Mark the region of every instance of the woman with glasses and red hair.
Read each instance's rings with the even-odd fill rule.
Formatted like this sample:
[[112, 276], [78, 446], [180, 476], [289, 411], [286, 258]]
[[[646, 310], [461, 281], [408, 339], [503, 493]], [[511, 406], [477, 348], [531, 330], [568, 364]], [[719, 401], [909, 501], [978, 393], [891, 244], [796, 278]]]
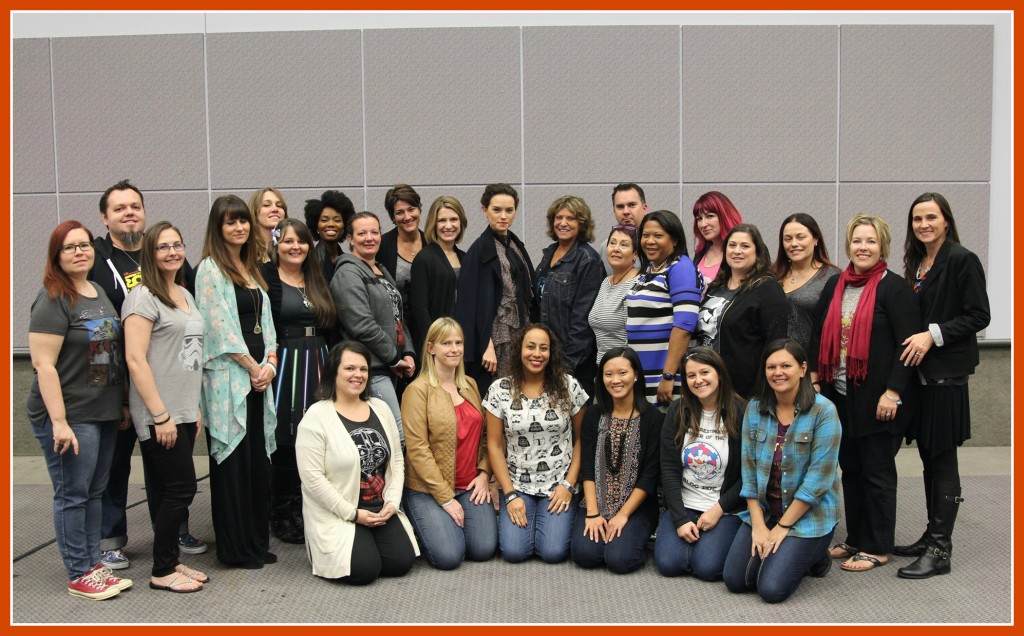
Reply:
[[59, 224], [50, 237], [42, 288], [31, 306], [29, 345], [35, 377], [27, 403], [28, 417], [44, 455], [53, 486], [53, 517], [57, 546], [69, 578], [68, 594], [97, 601], [111, 597], [132, 586], [132, 581], [115, 577], [101, 563], [100, 547], [102, 495], [108, 480], [119, 424], [129, 421], [124, 370], [119, 352], [124, 343], [117, 311], [101, 287], [87, 279], [95, 258], [92, 234], [76, 220]]

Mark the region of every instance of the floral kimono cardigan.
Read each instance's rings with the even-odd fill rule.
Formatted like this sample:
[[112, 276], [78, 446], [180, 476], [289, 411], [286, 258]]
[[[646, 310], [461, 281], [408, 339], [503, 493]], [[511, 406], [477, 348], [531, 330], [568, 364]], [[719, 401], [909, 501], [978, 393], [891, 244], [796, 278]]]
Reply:
[[[200, 407], [204, 423], [210, 436], [209, 453], [216, 462], [220, 463], [232, 453], [246, 433], [247, 417], [246, 397], [252, 388], [248, 372], [228, 355], [249, 353], [241, 331], [234, 288], [231, 281], [211, 258], [206, 258], [198, 265], [196, 278], [197, 304], [205, 319], [204, 338], [204, 366]], [[275, 429], [277, 421], [272, 388], [268, 387], [264, 394], [264, 436], [268, 458], [276, 449]], [[260, 289], [264, 310], [259, 317], [265, 352], [276, 350], [276, 333], [266, 293]], [[266, 362], [265, 354], [259, 363]]]

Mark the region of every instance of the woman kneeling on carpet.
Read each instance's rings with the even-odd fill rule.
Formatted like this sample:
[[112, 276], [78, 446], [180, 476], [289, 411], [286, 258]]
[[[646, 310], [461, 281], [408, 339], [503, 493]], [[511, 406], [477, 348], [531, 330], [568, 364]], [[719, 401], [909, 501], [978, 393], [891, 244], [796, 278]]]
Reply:
[[623, 574], [640, 569], [646, 562], [648, 541], [657, 523], [658, 441], [664, 415], [646, 401], [643, 369], [635, 352], [627, 347], [611, 348], [601, 361], [596, 386], [597, 407], [589, 410], [583, 419], [581, 437], [581, 478], [583, 482], [585, 509], [577, 514], [571, 541], [572, 559], [580, 566], [591, 569], [605, 564], [611, 572]]
[[314, 575], [358, 585], [371, 583], [381, 576], [395, 577], [407, 574], [419, 552], [408, 520], [399, 509], [405, 470], [398, 428], [390, 409], [384, 401], [369, 396], [370, 351], [360, 343], [345, 340], [330, 351], [317, 395], [320, 401], [309, 408], [298, 428], [296, 440], [296, 459], [302, 484], [303, 512], [307, 548]]
[[841, 429], [835, 406], [814, 391], [808, 373], [807, 355], [799, 344], [790, 339], [778, 339], [768, 344], [762, 357], [762, 373], [755, 396], [748, 405], [742, 427], [742, 497], [746, 498], [747, 510], [740, 515], [744, 522], [738, 531], [727, 556], [722, 577], [731, 592], [757, 591], [763, 600], [772, 603], [784, 601], [795, 592], [806, 573], [823, 577], [831, 565], [828, 547], [838, 520], [839, 499], [837, 469]]

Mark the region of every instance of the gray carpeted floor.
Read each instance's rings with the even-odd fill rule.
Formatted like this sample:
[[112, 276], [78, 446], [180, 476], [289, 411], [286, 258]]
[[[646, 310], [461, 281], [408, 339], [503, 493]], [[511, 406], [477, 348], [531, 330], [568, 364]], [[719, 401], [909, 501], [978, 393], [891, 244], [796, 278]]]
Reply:
[[[212, 553], [184, 558], [185, 562], [206, 571], [213, 579], [200, 594], [176, 595], [148, 589], [152, 537], [145, 502], [129, 509], [131, 568], [117, 573], [135, 578], [135, 588], [103, 603], [71, 598], [65, 591], [66, 579], [54, 544], [49, 485], [15, 485], [13, 495], [13, 622], [18, 623], [674, 623], [697, 624], [771, 623], [1009, 623], [1012, 618], [1010, 540], [1009, 476], [965, 476], [963, 507], [956, 527], [953, 573], [920, 582], [897, 579], [896, 569], [911, 559], [893, 557], [893, 563], [870, 573], [847, 573], [834, 567], [825, 579], [806, 578], [795, 596], [781, 605], [767, 605], [754, 595], [732, 595], [722, 584], [660, 577], [650, 562], [641, 572], [623, 576], [581, 569], [570, 563], [549, 565], [536, 561], [511, 566], [498, 558], [486, 563], [467, 563], [454, 572], [437, 572], [420, 560], [408, 576], [358, 588], [336, 585], [311, 576], [303, 547], [271, 541], [280, 561], [259, 571], [227, 569], [219, 564]], [[900, 481], [897, 541], [913, 541], [924, 528], [923, 494], [919, 478], [903, 477]], [[212, 542], [208, 486], [204, 480], [192, 509], [192, 533]], [[138, 504], [146, 496], [141, 486], [132, 486], [130, 501]], [[836, 540], [845, 536], [841, 523]]]

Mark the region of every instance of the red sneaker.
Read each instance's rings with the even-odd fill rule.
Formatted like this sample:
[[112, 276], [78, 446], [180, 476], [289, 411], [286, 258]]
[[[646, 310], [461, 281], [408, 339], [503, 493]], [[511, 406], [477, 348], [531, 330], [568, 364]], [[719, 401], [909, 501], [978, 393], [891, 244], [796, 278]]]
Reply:
[[131, 588], [133, 584], [133, 580], [126, 578], [122, 578], [114, 576], [111, 570], [100, 563], [96, 565], [90, 573], [100, 572], [97, 576], [109, 587], [115, 588], [120, 592]]
[[95, 600], [102, 600], [110, 598], [119, 594], [120, 590], [115, 587], [106, 584], [105, 580], [94, 570], [68, 583], [68, 591], [70, 595]]

